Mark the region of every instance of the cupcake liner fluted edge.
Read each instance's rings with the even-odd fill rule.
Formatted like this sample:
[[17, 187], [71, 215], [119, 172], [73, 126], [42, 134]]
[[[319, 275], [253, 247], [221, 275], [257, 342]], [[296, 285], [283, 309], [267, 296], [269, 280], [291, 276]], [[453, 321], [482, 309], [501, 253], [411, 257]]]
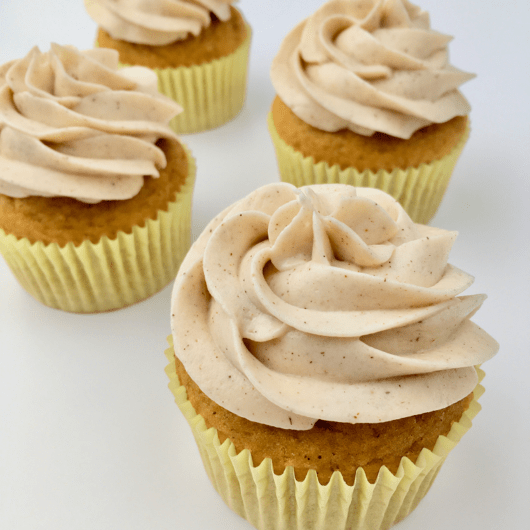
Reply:
[[195, 162], [189, 150], [185, 146], [188, 162], [188, 177], [173, 201], [169, 202], [166, 210], [159, 210], [156, 219], [148, 219], [142, 227], [134, 226], [131, 233], [119, 232], [114, 240], [104, 236], [96, 243], [86, 240], [77, 246], [70, 242], [63, 247], [55, 243], [31, 242], [26, 238], [18, 238], [0, 229], [0, 252], [22, 287], [37, 300], [48, 306], [69, 312], [84, 313], [104, 312], [121, 308], [143, 300], [158, 292], [173, 280], [191, 242], [191, 209], [196, 170]]
[[[238, 453], [229, 439], [221, 444], [215, 428], [207, 428], [204, 418], [196, 413], [187, 396], [185, 387], [180, 384], [175, 368], [173, 343], [171, 335], [168, 339], [170, 347], [164, 352], [170, 364], [164, 369], [170, 381], [168, 385], [178, 406], [191, 428], [207, 473], [214, 487], [229, 507], [260, 530], [385, 530], [403, 519], [414, 510], [431, 486], [447, 456], [471, 426], [472, 420], [480, 410], [478, 399], [485, 390], [479, 382], [469, 407], [458, 422], [454, 423], [447, 436], [439, 436], [433, 450], [423, 449], [415, 463], [404, 456], [395, 475], [383, 465], [374, 484], [367, 480], [364, 470], [358, 468], [353, 486], [346, 484], [340, 472], [336, 471], [327, 485], [320, 484], [315, 471], [311, 469], [303, 481], [296, 480], [292, 467], [287, 467], [281, 476], [274, 473], [271, 460], [267, 458], [258, 466], [253, 465], [251, 454], [247, 449]], [[477, 367], [480, 382], [485, 373]]]
[[183, 66], [175, 68], [153, 68], [158, 77], [158, 87], [160, 92], [172, 98], [183, 107], [183, 111], [172, 120], [170, 125], [179, 134], [193, 133], [213, 129], [220, 126], [236, 117], [241, 110], [245, 101], [249, 53], [251, 38], [251, 26], [246, 25], [247, 35], [243, 43], [232, 53], [226, 56], [204, 64], [187, 67]]

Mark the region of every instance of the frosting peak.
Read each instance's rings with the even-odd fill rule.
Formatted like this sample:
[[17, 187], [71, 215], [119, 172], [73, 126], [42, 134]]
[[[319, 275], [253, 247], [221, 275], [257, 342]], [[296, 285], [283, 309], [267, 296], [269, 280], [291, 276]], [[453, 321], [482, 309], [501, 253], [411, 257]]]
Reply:
[[271, 78], [278, 95], [297, 116], [314, 127], [327, 131], [335, 131], [346, 128], [363, 135], [372, 135], [376, 130], [400, 138], [409, 138], [416, 130], [433, 123], [441, 123], [470, 112], [469, 105], [458, 89], [461, 84], [475, 76], [452, 67], [448, 61], [447, 45], [451, 38], [430, 29], [429, 14], [406, 0], [331, 0], [295, 28], [285, 39], [272, 65]]
[[130, 42], [155, 46], [167, 45], [173, 42], [187, 38], [190, 34], [196, 36], [206, 27], [210, 25], [212, 13], [221, 21], [229, 20], [231, 15], [230, 6], [236, 0], [85, 0], [85, 6], [88, 13], [95, 22], [109, 33], [113, 38]]
[[168, 126], [169, 122], [181, 109], [176, 103], [158, 93], [156, 74], [145, 68], [135, 67], [118, 70], [118, 52], [106, 49], [97, 49], [81, 52], [73, 47], [53, 44], [47, 54], [34, 47], [23, 59], [13, 61], [0, 67], [0, 193], [14, 197], [26, 197], [31, 195], [72, 197], [85, 202], [128, 199], [137, 194], [144, 182], [144, 176], [157, 177], [166, 164], [165, 154], [154, 143], [160, 138], [177, 138]]
[[181, 267], [173, 292], [173, 331], [176, 353], [191, 377], [209, 397], [232, 412], [258, 422], [285, 428], [308, 429], [319, 419], [347, 422], [381, 422], [443, 408], [466, 396], [477, 383], [474, 367], [496, 353], [497, 343], [469, 319], [485, 300], [485, 295], [459, 296], [471, 284], [474, 278], [446, 262], [457, 233], [414, 224], [397, 201], [380, 190], [339, 185], [317, 185], [299, 189], [284, 183], [264, 186], [215, 218], [195, 243]]

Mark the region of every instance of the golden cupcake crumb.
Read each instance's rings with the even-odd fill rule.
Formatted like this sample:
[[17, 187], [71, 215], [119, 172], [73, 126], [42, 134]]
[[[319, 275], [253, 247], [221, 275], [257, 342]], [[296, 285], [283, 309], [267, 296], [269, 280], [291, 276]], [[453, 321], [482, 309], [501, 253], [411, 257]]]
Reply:
[[361, 171], [367, 169], [373, 172], [381, 170], [391, 171], [395, 168], [417, 167], [423, 163], [428, 164], [449, 154], [465, 134], [468, 120], [467, 116], [458, 116], [445, 123], [429, 125], [415, 132], [410, 139], [404, 140], [377, 132], [370, 136], [363, 136], [346, 129], [335, 132], [323, 131], [309, 125], [295, 115], [277, 95], [272, 105], [272, 116], [278, 135], [289, 145], [306, 157], [313, 157], [316, 164], [325, 161], [331, 166], [337, 164], [343, 169], [351, 167]]
[[138, 194], [131, 199], [120, 201], [104, 201], [94, 204], [86, 204], [71, 198], [57, 197], [41, 197], [35, 196], [19, 199], [0, 194], [0, 227], [8, 234], [12, 234], [19, 238], [28, 238], [31, 243], [41, 241], [46, 244], [54, 242], [63, 247], [70, 241], [77, 246], [87, 239], [96, 244], [103, 235], [113, 240], [119, 231], [131, 234], [133, 226], [144, 226], [146, 219], [156, 219], [159, 210], [167, 210], [167, 204], [173, 200], [188, 176], [188, 165], [186, 152], [181, 144], [175, 141], [159, 140], [156, 144], [164, 150], [168, 162], [166, 168], [162, 169], [158, 178], [145, 177], [145, 182]]
[[352, 424], [318, 420], [313, 428], [307, 431], [287, 430], [257, 423], [235, 415], [209, 399], [191, 379], [180, 361], [175, 356], [175, 367], [180, 382], [186, 389], [188, 398], [197, 413], [203, 417], [208, 428], [213, 427], [217, 430], [221, 444], [227, 439], [232, 441], [238, 453], [247, 448], [251, 453], [254, 466], [258, 466], [267, 457], [271, 458], [274, 472], [279, 475], [289, 466], [293, 466], [296, 479], [302, 482], [311, 468], [316, 471], [320, 483], [324, 485], [328, 483], [334, 471], [339, 470], [348, 485], [353, 485], [357, 468], [362, 467], [369, 481], [374, 484], [381, 466], [385, 466], [395, 474], [403, 456], [415, 463], [422, 449], [432, 450], [439, 436], [448, 434], [454, 422], [460, 419], [472, 400], [473, 392], [458, 402], [443, 409], [410, 417], [377, 424]]
[[204, 28], [198, 36], [191, 35], [184, 40], [180, 40], [165, 46], [154, 46], [132, 43], [121, 40], [114, 39], [102, 28], [98, 28], [97, 42], [100, 47], [111, 48], [118, 51], [122, 62], [126, 64], [139, 65], [151, 68], [174, 68], [182, 66], [188, 67], [203, 64], [230, 55], [246, 40], [247, 30], [243, 17], [239, 11], [231, 7], [231, 18], [224, 22], [211, 15], [212, 19], [210, 26]]

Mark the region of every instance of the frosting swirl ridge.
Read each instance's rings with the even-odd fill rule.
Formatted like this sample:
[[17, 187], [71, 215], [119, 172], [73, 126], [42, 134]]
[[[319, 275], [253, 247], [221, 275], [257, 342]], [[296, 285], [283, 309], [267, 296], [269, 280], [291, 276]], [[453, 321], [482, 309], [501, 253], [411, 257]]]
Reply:
[[455, 117], [467, 115], [471, 107], [458, 89], [460, 85], [475, 76], [459, 70], [449, 64], [447, 46], [452, 37], [431, 30], [428, 14], [407, 0], [331, 0], [292, 30], [283, 42], [271, 68], [271, 78], [277, 94], [296, 115], [310, 125], [329, 132], [347, 129], [368, 137], [377, 131], [407, 140], [417, 130], [429, 124], [446, 122]]
[[89, 203], [105, 200], [121, 200], [131, 198], [139, 192], [146, 176], [157, 177], [160, 169], [166, 167], [166, 157], [155, 141], [161, 138], [177, 139], [168, 123], [181, 109], [175, 102], [158, 93], [156, 74], [145, 68], [137, 67], [118, 69], [118, 53], [108, 49], [97, 49], [81, 52], [73, 47], [52, 44], [50, 51], [44, 54], [34, 47], [25, 58], [8, 63], [0, 68], [0, 193], [13, 197], [26, 197], [31, 195], [71, 197]]
[[229, 20], [231, 15], [230, 6], [236, 0], [89, 0], [85, 0], [85, 7], [88, 13], [95, 22], [109, 33], [113, 38], [130, 42], [155, 46], [167, 45], [173, 42], [187, 38], [190, 34], [196, 36], [206, 27], [210, 25], [212, 13], [221, 21]]
[[446, 263], [457, 233], [414, 224], [396, 200], [380, 190], [339, 185], [316, 185], [298, 189], [287, 183], [266, 185], [240, 201], [213, 220], [193, 246], [182, 265], [174, 287], [172, 307], [175, 351], [189, 374], [207, 396], [230, 411], [250, 420], [283, 428], [309, 429], [317, 419], [354, 423], [377, 423], [443, 408], [465, 397], [477, 383], [474, 366], [494, 356], [499, 345], [469, 319], [485, 300], [485, 295], [459, 296], [474, 281], [470, 275]]

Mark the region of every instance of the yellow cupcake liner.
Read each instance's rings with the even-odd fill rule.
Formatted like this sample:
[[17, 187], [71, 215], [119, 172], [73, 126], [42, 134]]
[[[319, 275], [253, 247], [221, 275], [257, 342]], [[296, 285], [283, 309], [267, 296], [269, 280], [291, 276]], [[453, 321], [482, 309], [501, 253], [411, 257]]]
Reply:
[[[310, 471], [302, 482], [295, 479], [293, 467], [287, 467], [282, 475], [274, 474], [271, 459], [265, 459], [259, 466], [254, 466], [250, 452], [245, 449], [238, 454], [232, 442], [227, 440], [221, 445], [215, 428], [207, 428], [203, 417], [197, 414], [188, 400], [185, 387], [180, 384], [175, 368], [173, 343], [171, 335], [168, 339], [170, 347], [164, 352], [170, 364], [164, 369], [170, 380], [169, 385], [177, 404], [191, 428], [207, 473], [214, 487], [229, 507], [260, 530], [385, 530], [403, 519], [414, 510], [429, 489], [447, 456], [473, 424], [472, 420], [481, 409], [477, 400], [485, 390], [479, 383], [474, 391], [474, 398], [459, 422], [455, 422], [447, 436], [440, 436], [432, 451], [423, 448], [415, 464], [404, 456], [396, 473], [391, 473], [386, 467], [382, 467], [374, 485], [368, 482], [364, 470], [358, 468], [353, 486], [347, 485], [339, 471], [335, 472], [327, 485], [321, 485], [314, 470]], [[477, 367], [479, 380], [483, 380], [484, 372]]]
[[390, 172], [381, 170], [376, 173], [369, 170], [359, 171], [354, 168], [341, 169], [338, 164], [331, 166], [325, 162], [315, 163], [313, 157], [306, 157], [283, 140], [276, 131], [271, 112], [267, 120], [270, 133], [276, 152], [281, 180], [299, 187], [313, 184], [336, 183], [348, 184], [358, 187], [368, 187], [381, 189], [391, 195], [402, 205], [414, 222], [425, 224], [434, 216], [440, 204], [457, 161], [469, 136], [469, 125], [460, 141], [448, 155], [431, 163], [405, 169], [397, 168]]
[[183, 111], [170, 122], [171, 127], [179, 134], [192, 133], [213, 129], [233, 119], [241, 110], [243, 106], [246, 92], [248, 60], [251, 37], [251, 28], [247, 25], [247, 36], [244, 41], [235, 52], [225, 57], [200, 65], [196, 65], [189, 67], [167, 68], [161, 69], [153, 68], [158, 77], [158, 85], [159, 91], [175, 100], [183, 107]]
[[19, 283], [37, 300], [50, 307], [76, 313], [92, 313], [118, 309], [143, 300], [159, 291], [174, 279], [191, 242], [191, 208], [196, 169], [194, 159], [186, 148], [188, 163], [188, 177], [174, 200], [168, 204], [167, 211], [159, 211], [156, 220], [149, 219], [143, 227], [135, 226], [130, 234], [119, 232], [114, 240], [104, 235], [97, 244], [86, 240], [79, 247], [69, 242], [64, 248], [55, 243], [46, 245], [41, 242], [32, 243], [26, 238], [19, 239], [0, 228], [0, 250]]

